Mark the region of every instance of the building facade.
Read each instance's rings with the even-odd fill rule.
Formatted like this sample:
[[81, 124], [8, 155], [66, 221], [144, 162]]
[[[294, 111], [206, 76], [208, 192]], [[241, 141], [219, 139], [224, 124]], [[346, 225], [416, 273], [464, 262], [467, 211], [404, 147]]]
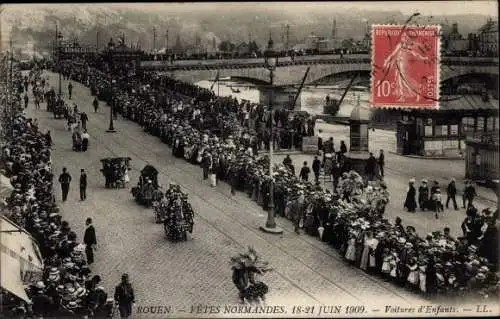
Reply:
[[499, 33], [498, 26], [498, 22], [491, 19], [489, 19], [486, 24], [481, 27], [478, 31], [479, 43], [479, 50], [482, 55], [491, 56], [498, 56], [498, 31]]
[[464, 155], [466, 136], [472, 133], [479, 134], [499, 131], [499, 100], [476, 95], [469, 95], [455, 98], [448, 96], [448, 101], [443, 101], [439, 110], [404, 110], [400, 113], [402, 117], [397, 126], [397, 150], [400, 155], [412, 155], [434, 157], [460, 157]]
[[500, 164], [499, 151], [499, 140], [498, 131], [494, 132], [479, 132], [467, 135], [467, 137], [465, 141], [466, 145], [465, 159], [466, 167], [465, 178], [488, 184], [497, 183], [500, 177], [499, 162]]
[[313, 34], [310, 34], [305, 40], [305, 45], [307, 50], [312, 51], [318, 50], [318, 43], [323, 40], [325, 40], [325, 38], [323, 37], [317, 36]]

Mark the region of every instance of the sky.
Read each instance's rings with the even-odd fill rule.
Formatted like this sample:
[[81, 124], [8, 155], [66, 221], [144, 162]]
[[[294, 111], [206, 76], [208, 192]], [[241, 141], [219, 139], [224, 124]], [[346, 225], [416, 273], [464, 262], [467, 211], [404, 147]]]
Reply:
[[[466, 1], [411, 1], [394, 1], [386, 2], [380, 1], [358, 2], [330, 2], [324, 1], [312, 2], [278, 2], [274, 3], [268, 2], [239, 2], [183, 3], [122, 3], [94, 4], [97, 6], [105, 6], [125, 8], [134, 8], [149, 9], [152, 11], [169, 11], [184, 12], [206, 10], [215, 10], [219, 13], [223, 12], [228, 13], [235, 10], [242, 10], [259, 7], [264, 11], [284, 11], [301, 13], [319, 11], [326, 12], [331, 10], [332, 12], [349, 9], [381, 11], [393, 11], [398, 10], [405, 14], [410, 15], [417, 11], [424, 15], [444, 15], [467, 14], [481, 14], [494, 16], [498, 16], [498, 1], [492, 1], [472, 0]], [[55, 8], [63, 4], [50, 4], [51, 7]], [[30, 7], [36, 7], [36, 4], [29, 4]]]
[[[480, 1], [470, 0], [468, 1], [397, 1], [384, 2], [382, 1], [360, 2], [313, 2], [279, 2], [275, 3], [265, 2], [241, 2], [231, 3], [227, 2], [221, 3], [212, 3], [158, 4], [160, 3], [149, 4], [152, 10], [157, 10], [161, 7], [176, 10], [191, 10], [195, 8], [203, 10], [211, 8], [221, 11], [226, 11], [249, 8], [262, 7], [263, 10], [271, 10], [282, 11], [285, 7], [288, 12], [296, 11], [298, 13], [308, 11], [333, 11], [351, 8], [360, 10], [389, 11], [399, 10], [404, 14], [410, 15], [417, 11], [424, 15], [443, 15], [466, 14], [472, 14], [497, 15], [498, 11], [498, 1]], [[117, 6], [132, 6], [129, 4], [121, 4]], [[144, 4], [139, 5], [144, 8]]]

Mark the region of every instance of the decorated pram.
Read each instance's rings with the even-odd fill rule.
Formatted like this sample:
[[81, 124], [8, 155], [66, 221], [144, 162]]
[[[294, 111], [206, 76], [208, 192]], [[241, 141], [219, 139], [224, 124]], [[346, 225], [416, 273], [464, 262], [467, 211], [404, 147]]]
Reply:
[[194, 224], [194, 213], [192, 207], [188, 201], [188, 195], [183, 193], [177, 185], [171, 184], [171, 185], [164, 198], [159, 202], [155, 202], [155, 216], [156, 222], [163, 222], [166, 237], [174, 241], [183, 241], [187, 240], [187, 232], [192, 233]]
[[268, 262], [261, 261], [255, 250], [251, 247], [249, 247], [247, 252], [241, 253], [237, 256], [231, 258], [232, 280], [239, 292], [239, 297], [242, 302], [250, 302], [248, 303], [256, 302], [263, 303], [265, 296], [269, 290], [268, 286], [266, 284], [255, 279], [255, 274], [263, 275], [266, 272], [272, 270], [272, 269], [268, 267]]
[[45, 94], [45, 99], [47, 103], [47, 111], [52, 112], [53, 112], [56, 102], [56, 94], [54, 90], [55, 89], [49, 89]]
[[141, 170], [141, 174], [137, 186], [132, 188], [131, 192], [135, 199], [137, 203], [150, 207], [153, 203], [153, 202], [161, 200], [161, 191], [159, 191], [158, 176], [158, 172], [152, 165], [147, 165]]
[[103, 167], [101, 170], [105, 178], [105, 188], [125, 188], [128, 181], [128, 170], [130, 170], [130, 162], [131, 158], [127, 157], [118, 157], [116, 158], [106, 158], [101, 160]]
[[67, 108], [65, 105], [64, 100], [61, 98], [63, 97], [58, 97], [58, 98], [53, 105], [52, 111], [54, 116], [54, 118], [66, 118], [68, 113]]

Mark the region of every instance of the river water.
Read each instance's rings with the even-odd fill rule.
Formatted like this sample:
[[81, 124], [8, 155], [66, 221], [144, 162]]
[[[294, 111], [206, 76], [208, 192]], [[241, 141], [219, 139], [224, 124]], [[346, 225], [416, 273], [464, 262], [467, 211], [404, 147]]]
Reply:
[[[332, 98], [340, 99], [343, 92], [338, 85], [319, 85], [317, 86], [305, 86], [302, 91], [301, 98], [301, 110], [314, 115], [319, 115], [323, 113], [323, 108], [326, 96], [328, 95]], [[256, 103], [260, 103], [260, 93], [256, 86], [245, 82], [228, 80], [226, 81], [220, 81], [213, 86], [213, 91], [222, 96], [232, 96], [240, 100], [248, 100]], [[369, 92], [367, 87], [355, 86], [347, 94], [337, 115], [341, 117], [349, 117], [352, 110], [356, 104], [359, 96], [360, 104], [367, 107], [369, 102]], [[201, 87], [209, 89], [212, 85], [212, 81], [205, 80], [195, 83]], [[233, 92], [239, 89], [239, 93]]]

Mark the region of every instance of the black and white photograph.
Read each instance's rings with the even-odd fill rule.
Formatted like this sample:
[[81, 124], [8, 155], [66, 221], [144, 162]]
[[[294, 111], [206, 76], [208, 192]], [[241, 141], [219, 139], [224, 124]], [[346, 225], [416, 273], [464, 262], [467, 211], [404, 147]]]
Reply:
[[500, 317], [499, 220], [499, 100], [498, 1], [406, 1], [389, 1], [109, 3], [8, 3], [0, 5], [0, 318], [44, 319], [49, 318], [285, 318]]

